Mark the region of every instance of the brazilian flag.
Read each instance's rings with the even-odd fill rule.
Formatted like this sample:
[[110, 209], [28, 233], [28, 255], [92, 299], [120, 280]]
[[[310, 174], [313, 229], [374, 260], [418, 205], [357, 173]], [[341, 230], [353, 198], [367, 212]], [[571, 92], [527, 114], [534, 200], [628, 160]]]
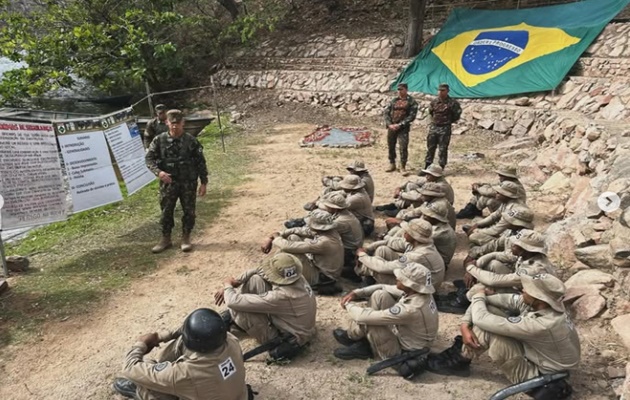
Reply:
[[451, 97], [468, 98], [490, 97], [549, 90], [556, 88], [583, 52], [599, 34], [610, 20], [629, 4], [630, 0], [587, 0], [569, 4], [518, 10], [487, 10], [457, 9], [452, 12], [442, 28], [397, 79], [392, 88], [400, 82], [407, 82], [410, 91], [435, 94], [440, 83], [449, 83]]

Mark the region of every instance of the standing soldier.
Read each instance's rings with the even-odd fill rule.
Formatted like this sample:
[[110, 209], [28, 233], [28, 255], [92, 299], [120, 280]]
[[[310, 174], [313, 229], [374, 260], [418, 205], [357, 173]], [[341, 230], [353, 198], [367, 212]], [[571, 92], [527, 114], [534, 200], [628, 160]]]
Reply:
[[399, 142], [401, 172], [405, 171], [408, 158], [409, 133], [411, 124], [415, 119], [417, 114], [418, 106], [417, 102], [408, 94], [408, 85], [405, 83], [399, 83], [397, 87], [398, 91], [398, 96], [391, 101], [385, 112], [385, 120], [388, 133], [387, 138], [388, 142], [389, 158], [390, 165], [386, 172], [392, 172], [396, 170], [396, 166], [395, 162], [396, 156], [396, 143]]
[[[174, 226], [174, 211], [178, 198], [182, 207], [182, 227], [183, 233], [182, 237], [181, 250], [187, 252], [191, 250], [190, 235], [195, 223], [196, 194], [203, 197], [206, 193], [206, 186], [208, 182], [208, 174], [202, 146], [196, 138], [184, 132], [184, 121], [182, 112], [178, 110], [169, 110], [166, 115], [169, 131], [159, 135], [152, 141], [145, 158], [147, 166], [160, 180], [160, 195], [162, 239], [157, 245], [152, 248], [153, 253], [159, 253], [172, 246], [171, 237], [171, 232]], [[198, 179], [202, 183], [197, 190]]]
[[451, 135], [451, 125], [459, 120], [462, 112], [460, 104], [455, 100], [448, 96], [449, 88], [448, 84], [440, 84], [437, 98], [430, 103], [429, 112], [432, 118], [429, 133], [427, 137], [427, 153], [425, 161], [425, 168], [428, 168], [433, 162], [436, 150], [439, 146], [439, 165], [444, 169], [446, 165], [448, 156], [448, 147], [450, 143]]
[[144, 134], [143, 139], [144, 145], [147, 150], [155, 137], [162, 133], [170, 131], [166, 123], [166, 106], [162, 104], [158, 104], [155, 108], [156, 117], [152, 119], [147, 123]]

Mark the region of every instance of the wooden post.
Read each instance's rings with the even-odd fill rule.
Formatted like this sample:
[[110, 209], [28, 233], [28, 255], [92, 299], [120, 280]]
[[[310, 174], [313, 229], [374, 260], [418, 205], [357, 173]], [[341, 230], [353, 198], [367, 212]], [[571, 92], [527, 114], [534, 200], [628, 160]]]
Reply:
[[215, 86], [213, 77], [211, 75], [211, 83], [215, 108], [216, 110], [218, 123], [220, 131], [222, 147], [224, 153], [226, 152], [224, 138], [224, 134], [221, 120], [221, 116], [216, 93], [216, 88]]
[[149, 86], [148, 81], [145, 80], [145, 86], [149, 108], [150, 116], [153, 117], [155, 111], [153, 107], [152, 97]]

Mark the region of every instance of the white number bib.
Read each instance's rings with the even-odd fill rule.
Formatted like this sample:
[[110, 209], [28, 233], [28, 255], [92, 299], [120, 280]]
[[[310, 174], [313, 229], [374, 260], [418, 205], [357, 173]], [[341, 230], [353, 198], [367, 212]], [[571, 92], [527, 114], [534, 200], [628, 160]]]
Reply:
[[231, 376], [236, 372], [236, 368], [231, 358], [232, 357], [228, 357], [225, 361], [218, 365], [222, 376], [224, 380], [228, 379]]

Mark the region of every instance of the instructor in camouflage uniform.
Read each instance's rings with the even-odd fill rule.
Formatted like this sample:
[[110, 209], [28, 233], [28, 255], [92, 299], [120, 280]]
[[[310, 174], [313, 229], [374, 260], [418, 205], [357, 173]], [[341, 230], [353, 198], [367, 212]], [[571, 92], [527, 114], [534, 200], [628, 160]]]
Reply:
[[[196, 195], [202, 196], [206, 195], [206, 186], [208, 182], [208, 174], [202, 146], [196, 138], [184, 132], [184, 121], [182, 112], [178, 110], [168, 110], [167, 115], [167, 124], [170, 130], [159, 135], [152, 141], [146, 156], [146, 165], [160, 180], [160, 195], [162, 240], [151, 250], [155, 253], [159, 253], [172, 246], [171, 237], [171, 232], [174, 226], [174, 211], [178, 198], [183, 209], [182, 224], [183, 235], [182, 237], [181, 250], [187, 252], [191, 250], [190, 235], [195, 223], [195, 217]], [[198, 179], [202, 183], [197, 190]]]
[[448, 147], [450, 143], [451, 135], [451, 125], [459, 120], [462, 111], [459, 103], [455, 100], [449, 97], [449, 86], [446, 84], [439, 84], [438, 97], [431, 102], [429, 108], [429, 113], [432, 119], [427, 140], [427, 153], [425, 161], [425, 168], [428, 168], [433, 162], [436, 150], [439, 146], [439, 165], [444, 169], [446, 165], [448, 156]]
[[406, 83], [399, 83], [397, 87], [398, 89], [398, 96], [391, 101], [385, 112], [385, 119], [388, 135], [387, 134], [390, 167], [385, 172], [392, 172], [396, 170], [396, 143], [399, 142], [401, 172], [405, 172], [408, 155], [409, 133], [411, 124], [415, 119], [417, 114], [418, 106], [417, 102], [408, 94], [408, 87]]
[[151, 143], [155, 137], [162, 133], [170, 131], [166, 122], [166, 112], [167, 110], [165, 104], [158, 104], [155, 108], [156, 117], [152, 119], [147, 123], [143, 137], [143, 140], [145, 148], [148, 149]]

